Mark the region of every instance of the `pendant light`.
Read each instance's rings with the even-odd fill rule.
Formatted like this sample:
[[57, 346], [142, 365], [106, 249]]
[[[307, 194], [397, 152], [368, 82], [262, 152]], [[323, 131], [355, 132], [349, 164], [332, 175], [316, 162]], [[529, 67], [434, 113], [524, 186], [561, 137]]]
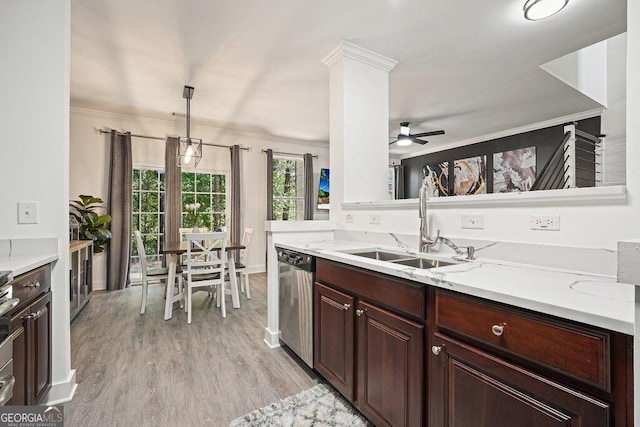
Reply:
[[190, 133], [190, 102], [193, 96], [194, 87], [188, 86], [184, 86], [183, 92], [183, 96], [186, 100], [186, 137], [179, 137], [178, 166], [189, 166], [193, 160], [194, 162], [193, 167], [197, 167], [202, 157], [202, 140], [197, 138], [191, 138]]
[[534, 21], [544, 19], [557, 13], [567, 5], [568, 0], [527, 0], [524, 5], [524, 15], [526, 19]]

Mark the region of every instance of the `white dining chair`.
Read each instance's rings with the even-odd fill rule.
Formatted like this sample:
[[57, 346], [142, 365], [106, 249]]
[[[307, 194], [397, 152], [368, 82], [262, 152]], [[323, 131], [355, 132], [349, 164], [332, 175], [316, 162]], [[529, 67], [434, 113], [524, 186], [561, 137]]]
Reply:
[[186, 298], [187, 322], [191, 324], [193, 311], [192, 298], [194, 292], [200, 290], [216, 291], [217, 306], [221, 307], [222, 317], [226, 317], [225, 294], [225, 283], [226, 245], [226, 232], [212, 233], [185, 233], [187, 243], [186, 264], [186, 271], [182, 274], [186, 284]]
[[[165, 286], [164, 293], [168, 300], [165, 305], [171, 301], [171, 305], [174, 301], [174, 286], [176, 283], [176, 278], [175, 271], [171, 271], [167, 268], [149, 268], [144, 246], [140, 231], [135, 230], [134, 233], [138, 255], [140, 260], [140, 265], [142, 276], [142, 298], [140, 314], [144, 314], [146, 310], [148, 287], [149, 283], [163, 281]], [[177, 285], [178, 294], [181, 294], [181, 283], [178, 278]], [[165, 307], [165, 319], [166, 315], [167, 306]]]
[[235, 269], [236, 275], [240, 276], [240, 282], [241, 292], [246, 293], [247, 299], [251, 299], [250, 291], [249, 278], [247, 266], [248, 253], [251, 241], [252, 240], [253, 228], [245, 228], [243, 234], [241, 243], [245, 248], [240, 250], [239, 257], [235, 264]]

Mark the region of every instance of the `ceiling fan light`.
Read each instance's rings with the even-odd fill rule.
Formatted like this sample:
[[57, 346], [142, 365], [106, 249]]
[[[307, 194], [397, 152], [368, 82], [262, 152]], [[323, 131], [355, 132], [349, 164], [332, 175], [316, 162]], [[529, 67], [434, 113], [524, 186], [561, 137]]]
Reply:
[[408, 122], [402, 122], [400, 125], [400, 134], [405, 136], [409, 136], [410, 133], [409, 124]]
[[527, 0], [524, 5], [524, 15], [526, 19], [534, 21], [544, 19], [557, 13], [567, 5], [568, 0]]
[[401, 137], [397, 140], [397, 145], [400, 146], [407, 146], [411, 144], [412, 144], [412, 142], [411, 138]]

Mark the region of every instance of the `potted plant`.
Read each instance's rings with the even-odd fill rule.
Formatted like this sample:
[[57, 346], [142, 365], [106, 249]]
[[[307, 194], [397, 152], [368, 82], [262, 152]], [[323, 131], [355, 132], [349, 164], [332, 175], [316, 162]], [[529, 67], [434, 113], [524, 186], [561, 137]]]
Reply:
[[102, 205], [103, 199], [89, 195], [79, 195], [80, 200], [75, 200], [70, 202], [70, 214], [79, 224], [79, 238], [86, 240], [93, 240], [93, 249], [94, 253], [99, 253], [103, 252], [106, 244], [111, 237], [111, 234], [107, 226], [112, 220], [111, 216], [105, 213], [101, 214], [96, 211], [106, 208]]

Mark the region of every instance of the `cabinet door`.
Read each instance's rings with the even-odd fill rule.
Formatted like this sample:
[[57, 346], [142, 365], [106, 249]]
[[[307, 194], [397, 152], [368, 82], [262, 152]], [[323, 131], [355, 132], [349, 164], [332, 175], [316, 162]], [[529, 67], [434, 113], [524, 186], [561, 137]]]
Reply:
[[315, 287], [315, 317], [314, 322], [315, 334], [314, 367], [337, 389], [349, 400], [354, 401], [354, 308], [354, 298], [316, 282]]
[[430, 390], [430, 425], [467, 427], [472, 425], [489, 427], [500, 426], [533, 426], [537, 427], [558, 426], [605, 427], [610, 425], [610, 409], [608, 404], [544, 378], [501, 359], [483, 352], [473, 347], [446, 339], [434, 337], [429, 366], [430, 381], [434, 383]]
[[30, 338], [33, 344], [33, 353], [34, 357], [33, 366], [33, 402], [38, 403], [41, 398], [48, 389], [50, 384], [51, 376], [51, 361], [50, 357], [51, 353], [51, 293], [49, 292], [37, 300], [31, 307], [31, 318]]
[[422, 426], [423, 367], [424, 327], [378, 307], [359, 301], [357, 305], [358, 345], [357, 370], [358, 386], [356, 406], [377, 425], [406, 426]]

